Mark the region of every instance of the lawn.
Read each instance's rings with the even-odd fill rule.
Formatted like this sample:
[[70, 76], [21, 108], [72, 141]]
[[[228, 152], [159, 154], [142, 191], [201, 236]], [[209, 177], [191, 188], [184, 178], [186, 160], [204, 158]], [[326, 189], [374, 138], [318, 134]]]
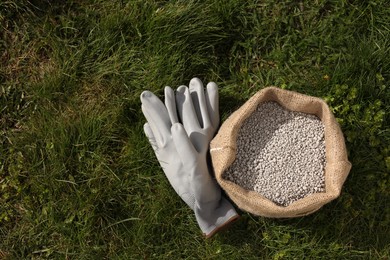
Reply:
[[[389, 126], [390, 76], [390, 1], [330, 0], [303, 1], [243, 0], [166, 1], [162, 0], [83, 0], [7, 0], [0, 3], [0, 259], [301, 259], [388, 259], [390, 255], [390, 134]], [[241, 219], [225, 231], [208, 240], [202, 237], [193, 213], [171, 188], [143, 132], [144, 119], [140, 107], [139, 93], [148, 88], [162, 98], [165, 85], [175, 88], [196, 76], [206, 82], [215, 81], [219, 85], [221, 119], [225, 119], [258, 90], [271, 85], [323, 98], [333, 110], [344, 133], [352, 169], [344, 185], [341, 196], [309, 216], [290, 219], [269, 219], [241, 212]]]

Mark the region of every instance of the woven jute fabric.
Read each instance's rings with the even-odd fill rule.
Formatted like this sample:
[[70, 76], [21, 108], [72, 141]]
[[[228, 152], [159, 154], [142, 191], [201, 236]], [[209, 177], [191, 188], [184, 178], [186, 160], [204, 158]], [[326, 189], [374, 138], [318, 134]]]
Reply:
[[[217, 182], [235, 204], [241, 209], [256, 215], [267, 217], [280, 218], [287, 218], [303, 216], [313, 213], [329, 202], [333, 200], [339, 196], [343, 185], [351, 168], [351, 164], [348, 160], [345, 142], [341, 129], [329, 107], [322, 99], [274, 87], [268, 87], [259, 91], [253, 96], [227, 119], [223, 123], [217, 134], [211, 142], [210, 149], [212, 164]], [[237, 139], [241, 127], [245, 121], [256, 109], [261, 104], [270, 101], [275, 101], [286, 109], [316, 115], [324, 124], [326, 164], [324, 172], [325, 176], [325, 192], [310, 194], [303, 198], [296, 201], [285, 207], [276, 204], [255, 191], [247, 190], [236, 184], [224, 178], [224, 173], [232, 164], [236, 157], [237, 144]], [[262, 135], [259, 131], [258, 135]]]

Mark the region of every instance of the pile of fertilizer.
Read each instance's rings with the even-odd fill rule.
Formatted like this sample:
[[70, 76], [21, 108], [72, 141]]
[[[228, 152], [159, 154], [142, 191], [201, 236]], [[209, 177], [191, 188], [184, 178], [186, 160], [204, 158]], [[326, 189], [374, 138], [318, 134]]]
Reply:
[[224, 178], [233, 182], [245, 189], [255, 191], [279, 205], [286, 206], [312, 193], [325, 192], [325, 184], [324, 171], [326, 158], [325, 157], [324, 125], [320, 119], [314, 115], [287, 110], [275, 102], [265, 102], [257, 107], [256, 111], [247, 118], [239, 131], [237, 142], [237, 150], [236, 159], [224, 174]]

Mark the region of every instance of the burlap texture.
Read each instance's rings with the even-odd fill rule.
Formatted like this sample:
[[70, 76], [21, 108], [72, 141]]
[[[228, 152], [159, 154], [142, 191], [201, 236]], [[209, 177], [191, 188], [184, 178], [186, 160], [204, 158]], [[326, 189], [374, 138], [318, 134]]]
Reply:
[[[274, 87], [268, 87], [259, 91], [229, 117], [222, 125], [217, 134], [211, 142], [210, 147], [212, 162], [217, 182], [235, 204], [241, 209], [256, 215], [267, 217], [280, 218], [285, 218], [302, 216], [307, 215], [316, 211], [326, 204], [339, 196], [344, 182], [351, 168], [351, 164], [348, 160], [346, 147], [342, 132], [333, 114], [327, 105], [322, 99], [301, 94], [296, 92], [284, 90]], [[302, 112], [318, 116], [324, 124], [325, 132], [326, 165], [325, 168], [325, 192], [312, 194], [292, 203], [288, 207], [279, 206], [255, 191], [246, 190], [234, 183], [223, 178], [224, 171], [234, 162], [236, 155], [236, 142], [239, 131], [243, 123], [256, 109], [260, 104], [268, 101], [275, 101], [288, 110]]]

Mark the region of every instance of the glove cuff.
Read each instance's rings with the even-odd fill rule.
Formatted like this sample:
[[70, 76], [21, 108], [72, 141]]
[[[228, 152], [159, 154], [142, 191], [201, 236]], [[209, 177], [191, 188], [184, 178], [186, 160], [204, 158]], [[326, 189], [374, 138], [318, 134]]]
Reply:
[[[232, 223], [240, 217], [229, 201], [223, 197], [222, 197], [217, 206], [211, 209], [204, 205], [201, 207], [195, 206], [195, 214], [198, 224], [206, 238], [210, 238], [219, 231], [227, 226]], [[209, 208], [207, 211], [205, 208]]]

